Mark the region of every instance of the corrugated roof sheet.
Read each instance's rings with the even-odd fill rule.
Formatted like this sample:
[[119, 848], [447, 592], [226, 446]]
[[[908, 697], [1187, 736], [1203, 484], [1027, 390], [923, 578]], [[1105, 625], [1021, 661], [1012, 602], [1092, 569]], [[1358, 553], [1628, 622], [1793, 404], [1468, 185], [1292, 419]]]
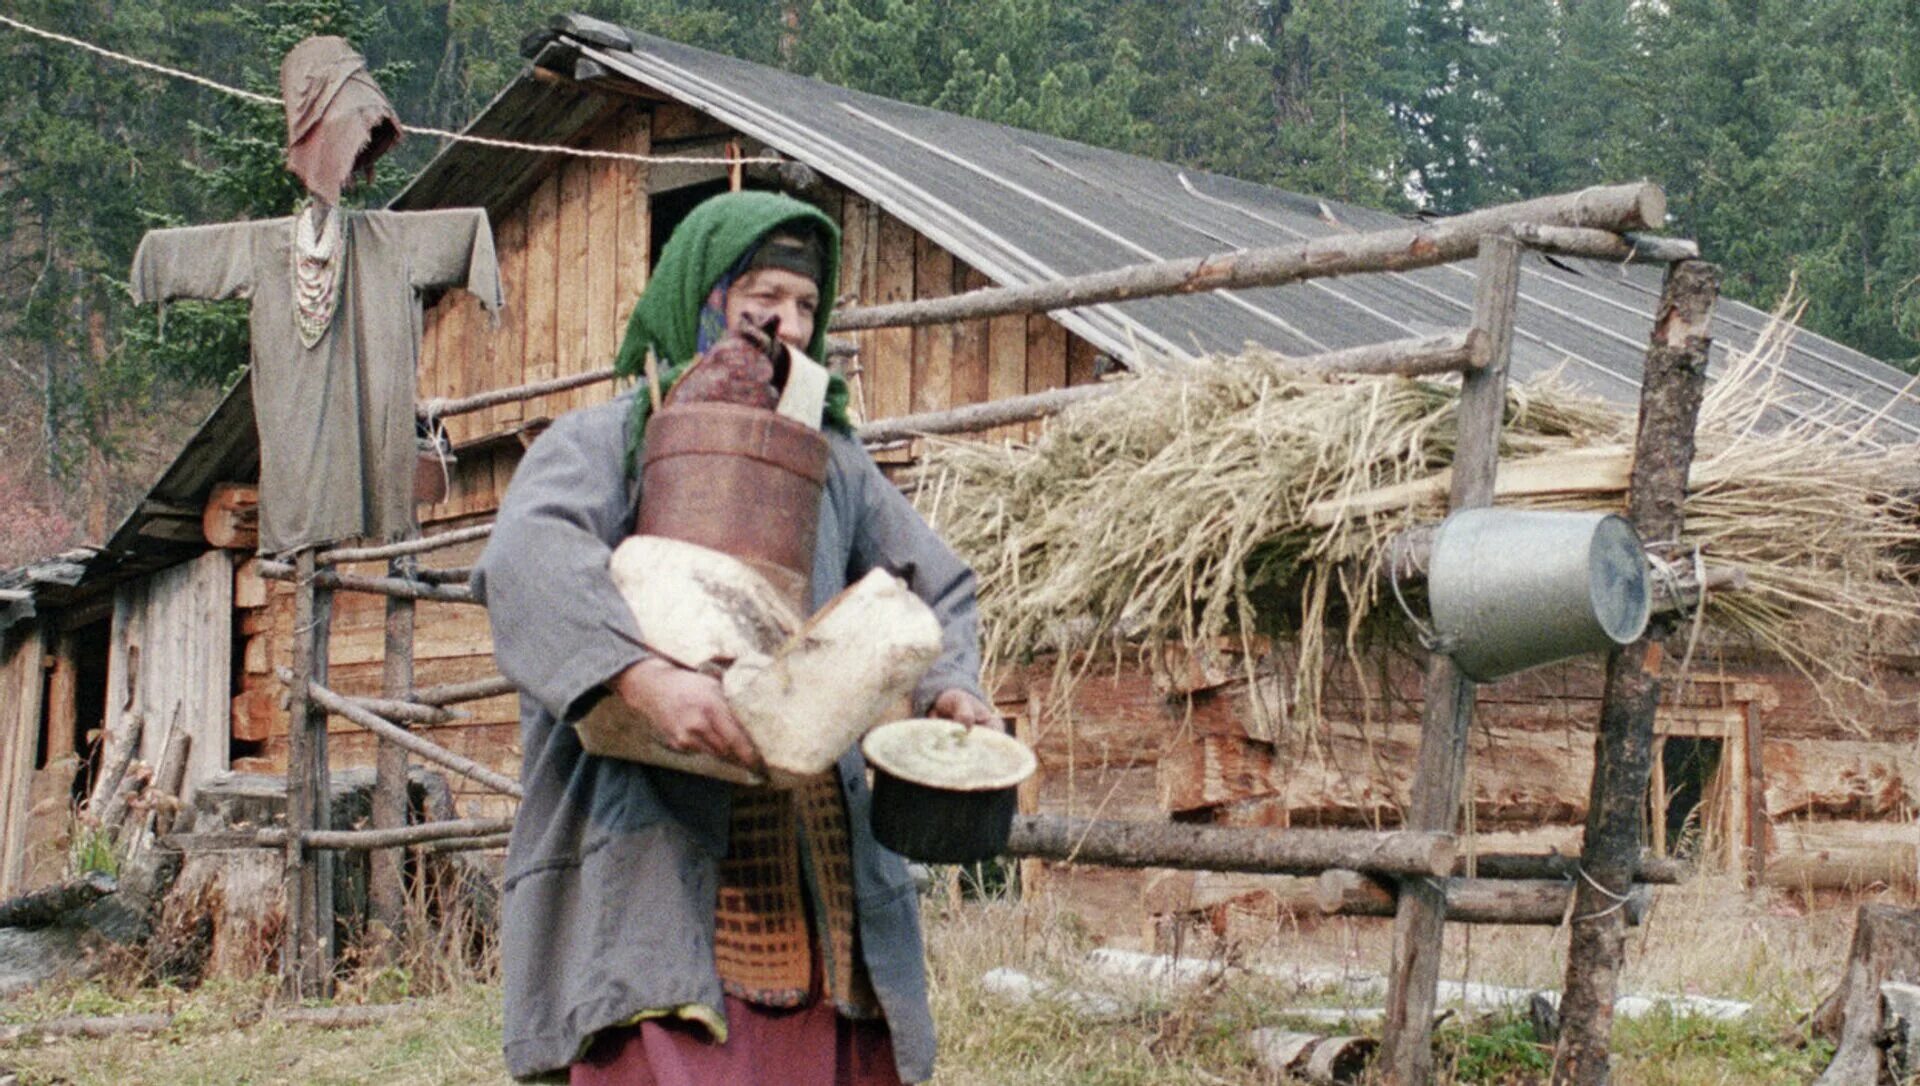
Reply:
[[[1395, 216], [895, 101], [636, 33], [632, 52], [581, 46], [581, 53], [643, 84], [701, 109], [874, 201], [1002, 285], [1023, 284], [1142, 262], [1288, 244], [1313, 237], [1406, 225]], [[1152, 365], [1157, 357], [1237, 351], [1251, 342], [1296, 355], [1466, 326], [1475, 285], [1470, 264], [1316, 281], [1275, 288], [1153, 298], [1055, 313], [1070, 329], [1129, 365]], [[1660, 289], [1660, 268], [1528, 255], [1523, 275], [1513, 369], [1524, 378], [1556, 369], [1596, 394], [1623, 401], [1634, 398]], [[1783, 363], [1789, 411], [1874, 420], [1878, 440], [1903, 443], [1920, 438], [1920, 401], [1908, 390], [1909, 374], [1823, 337], [1802, 331]], [[1716, 369], [1752, 345], [1768, 314], [1723, 299], [1714, 323]]]

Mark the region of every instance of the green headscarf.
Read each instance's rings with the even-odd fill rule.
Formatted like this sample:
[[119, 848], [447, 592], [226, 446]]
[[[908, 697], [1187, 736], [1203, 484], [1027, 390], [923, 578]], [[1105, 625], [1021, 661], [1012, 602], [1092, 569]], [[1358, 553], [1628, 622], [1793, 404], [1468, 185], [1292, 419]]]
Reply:
[[[657, 359], [663, 396], [696, 357], [700, 311], [713, 287], [772, 230], [789, 224], [814, 227], [823, 241], [824, 258], [821, 294], [808, 354], [824, 362], [840, 256], [840, 233], [834, 222], [818, 209], [781, 193], [745, 191], [720, 194], [699, 204], [675, 229], [630, 316], [614, 365], [618, 375], [643, 379], [635, 397], [628, 455], [628, 471], [634, 471], [652, 399], [644, 382], [646, 353], [651, 349]], [[847, 416], [848, 387], [837, 373], [830, 380], [822, 424], [848, 433], [851, 429]]]

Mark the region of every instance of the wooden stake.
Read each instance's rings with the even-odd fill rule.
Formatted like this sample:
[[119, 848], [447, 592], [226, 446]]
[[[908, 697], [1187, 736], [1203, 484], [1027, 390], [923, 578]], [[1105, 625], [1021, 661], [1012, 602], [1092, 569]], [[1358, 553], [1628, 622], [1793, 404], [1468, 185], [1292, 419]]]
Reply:
[[[415, 602], [410, 599], [391, 597], [387, 598], [382, 691], [388, 700], [403, 701], [412, 693], [415, 620]], [[371, 823], [374, 829], [390, 831], [404, 828], [408, 820], [408, 762], [406, 748], [383, 738], [377, 749], [375, 782], [371, 805]], [[389, 933], [399, 933], [404, 916], [403, 851], [396, 849], [374, 851], [369, 858], [368, 902], [372, 921], [385, 926]], [[418, 562], [411, 556], [390, 559], [389, 578], [411, 582]]]
[[[1473, 327], [1488, 336], [1488, 365], [1463, 377], [1450, 507], [1455, 510], [1487, 506], [1493, 495], [1515, 313], [1522, 246], [1511, 237], [1497, 236], [1480, 242]], [[1430, 1081], [1432, 1066], [1431, 1032], [1439, 975], [1445, 907], [1444, 889], [1425, 881], [1407, 883], [1398, 898], [1382, 1051], [1384, 1081], [1392, 1086], [1414, 1086]], [[1463, 796], [1468, 734], [1475, 701], [1475, 685], [1460, 674], [1450, 658], [1436, 652], [1431, 656], [1425, 684], [1421, 742], [1406, 823], [1410, 829], [1450, 834], [1456, 828]]]
[[[1647, 661], [1667, 623], [1657, 622], [1642, 639], [1609, 655], [1582, 854], [1585, 874], [1575, 899], [1565, 986], [1552, 1080], [1556, 1084], [1601, 1084], [1608, 1081], [1613, 1003], [1624, 952], [1625, 925], [1617, 899], [1627, 891], [1640, 850], [1653, 744], [1653, 724], [1660, 693], [1656, 670]], [[1628, 514], [1643, 540], [1679, 539], [1688, 476], [1694, 455], [1696, 422], [1707, 376], [1712, 311], [1718, 295], [1719, 269], [1701, 261], [1685, 261], [1669, 267], [1645, 367]]]
[[312, 696], [315, 687], [322, 687], [326, 678], [332, 594], [316, 583], [314, 550], [304, 549], [296, 553], [293, 664], [290, 675], [287, 799], [289, 842], [286, 847], [287, 925], [282, 954], [282, 978], [288, 994], [301, 998], [322, 998], [330, 992], [332, 976], [332, 857], [323, 853], [308, 854], [298, 845], [299, 833], [329, 829], [330, 787], [326, 740], [326, 714]]

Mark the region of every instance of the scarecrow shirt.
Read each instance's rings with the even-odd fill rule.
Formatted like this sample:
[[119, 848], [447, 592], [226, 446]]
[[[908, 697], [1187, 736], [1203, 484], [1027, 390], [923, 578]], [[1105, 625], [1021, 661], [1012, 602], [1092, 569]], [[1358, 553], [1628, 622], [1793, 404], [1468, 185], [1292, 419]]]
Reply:
[[149, 231], [133, 260], [132, 291], [137, 304], [178, 299], [250, 299], [252, 395], [260, 446], [260, 551], [271, 554], [353, 538], [385, 541], [402, 537], [412, 525], [411, 469], [415, 458], [415, 375], [422, 330], [421, 293], [434, 287], [463, 286], [494, 314], [504, 304], [489, 222], [483, 209], [457, 209], [419, 212], [336, 211], [318, 229], [308, 216]]

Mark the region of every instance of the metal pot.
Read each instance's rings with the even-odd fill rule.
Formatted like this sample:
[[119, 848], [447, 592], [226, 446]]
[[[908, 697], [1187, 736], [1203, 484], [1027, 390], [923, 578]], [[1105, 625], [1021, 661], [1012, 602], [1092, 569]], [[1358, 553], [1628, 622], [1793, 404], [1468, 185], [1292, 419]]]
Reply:
[[991, 728], [973, 728], [947, 720], [920, 718], [884, 725], [869, 733], [861, 746], [875, 774], [871, 813], [872, 831], [882, 845], [913, 860], [932, 863], [971, 863], [991, 859], [1005, 850], [1017, 804], [1017, 788], [1038, 766], [1032, 751], [1019, 742]]

